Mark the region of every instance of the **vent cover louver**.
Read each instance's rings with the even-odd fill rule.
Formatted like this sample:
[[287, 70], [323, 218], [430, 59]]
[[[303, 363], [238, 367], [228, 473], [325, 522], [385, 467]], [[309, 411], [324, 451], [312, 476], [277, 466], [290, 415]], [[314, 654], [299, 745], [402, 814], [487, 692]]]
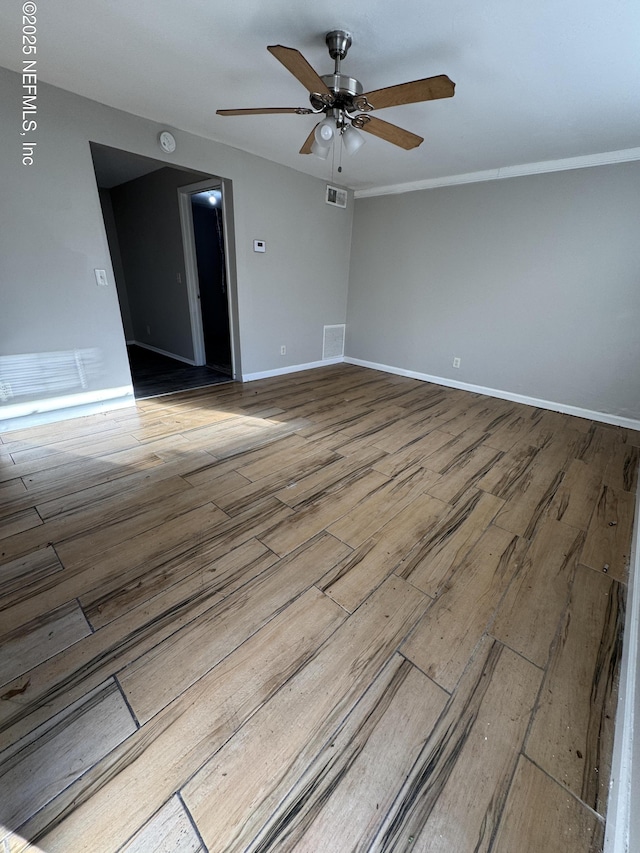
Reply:
[[344, 357], [344, 352], [345, 334], [346, 326], [343, 324], [339, 325], [325, 325], [323, 336], [323, 350], [322, 359], [326, 359]]

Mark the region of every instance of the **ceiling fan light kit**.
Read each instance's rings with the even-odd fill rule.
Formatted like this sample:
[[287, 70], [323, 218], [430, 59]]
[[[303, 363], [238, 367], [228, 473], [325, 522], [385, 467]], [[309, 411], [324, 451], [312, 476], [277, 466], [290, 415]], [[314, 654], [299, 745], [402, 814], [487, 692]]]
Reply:
[[319, 145], [324, 145], [328, 146], [333, 141], [337, 131], [337, 122], [335, 118], [331, 117], [328, 117], [316, 126], [314, 133], [315, 138]]
[[350, 155], [356, 153], [365, 142], [366, 141], [362, 134], [351, 124], [345, 127], [342, 133], [342, 139], [345, 151]]
[[339, 139], [346, 153], [355, 154], [366, 140], [358, 131], [363, 130], [406, 150], [419, 146], [423, 141], [422, 137], [370, 115], [373, 110], [454, 96], [455, 84], [445, 75], [426, 78], [365, 93], [360, 81], [342, 73], [341, 64], [352, 43], [351, 34], [343, 30], [333, 30], [326, 34], [325, 40], [330, 55], [334, 62], [334, 73], [320, 76], [298, 50], [280, 45], [268, 46], [269, 52], [285, 66], [308, 91], [311, 107], [234, 109], [217, 111], [218, 115], [229, 116], [284, 113], [324, 115], [308, 136], [300, 150], [300, 154], [312, 154], [327, 160], [332, 145]]

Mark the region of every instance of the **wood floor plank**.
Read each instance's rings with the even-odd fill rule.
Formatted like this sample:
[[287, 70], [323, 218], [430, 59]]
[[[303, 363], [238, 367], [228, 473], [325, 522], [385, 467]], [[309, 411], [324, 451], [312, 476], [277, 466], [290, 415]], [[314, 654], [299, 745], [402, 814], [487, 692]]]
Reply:
[[405, 471], [397, 477], [383, 483], [381, 487], [369, 496], [358, 502], [356, 506], [337, 521], [327, 527], [328, 531], [352, 547], [358, 547], [394, 518], [417, 497], [433, 485], [438, 476], [418, 466]]
[[146, 546], [150, 549], [143, 555], [131, 560], [130, 565], [118, 567], [118, 561], [111, 559], [118, 553], [107, 555], [107, 571], [102, 571], [103, 581], [96, 581], [95, 577], [86, 578], [86, 570], [68, 583], [85, 586], [78, 595], [98, 625], [103, 623], [112, 604], [116, 610], [127, 600], [139, 599], [135, 592], [136, 587], [143, 596], [148, 589], [155, 590], [165, 577], [170, 582], [181, 576], [187, 577], [200, 570], [207, 577], [209, 567], [220, 558], [233, 551], [244, 543], [257, 537], [290, 515], [291, 511], [274, 498], [255, 502], [249, 510], [233, 518], [224, 520], [207, 528], [205, 524], [192, 535], [189, 529], [181, 531], [177, 525], [178, 538], [170, 540], [174, 543], [165, 550], [156, 547], [152, 534], [149, 538], [144, 534]]
[[553, 651], [525, 752], [536, 764], [604, 817], [606, 809], [617, 695], [617, 681], [622, 648], [625, 591], [622, 585], [611, 578], [580, 566], [575, 578], [571, 598], [557, 643]]
[[461, 502], [454, 508], [444, 507], [432, 529], [421, 539], [417, 539], [417, 543], [394, 572], [433, 598], [437, 597], [450, 574], [459, 564], [467, 553], [480, 538], [505, 502], [489, 494], [471, 489], [466, 500]]
[[525, 440], [520, 440], [511, 447], [491, 470], [478, 482], [478, 487], [487, 492], [503, 499], [509, 498], [522, 482], [527, 480], [531, 468], [535, 463], [537, 457], [541, 451], [541, 447], [530, 443]]
[[434, 453], [441, 447], [451, 441], [451, 437], [446, 433], [435, 429], [421, 438], [406, 445], [395, 451], [391, 452], [372, 464], [373, 468], [389, 476], [394, 476], [415, 465], [420, 465], [430, 455]]
[[[63, 573], [54, 585], [45, 580], [41, 590], [33, 590], [33, 595], [25, 604], [27, 613], [31, 610], [36, 611], [27, 615], [29, 620], [42, 611], [43, 605], [48, 602], [49, 607], [56, 607], [73, 597], [79, 597], [99, 586], [103, 592], [106, 583], [116, 589], [128, 574], [140, 567], [151, 568], [166, 560], [166, 555], [186, 550], [195, 537], [205, 538], [203, 531], [216, 524], [224, 515], [221, 510], [211, 505], [206, 505], [183, 515], [164, 526], [147, 531], [125, 543], [120, 543], [106, 550], [99, 557], [86, 553], [78, 557], [78, 562], [69, 567], [65, 565]], [[60, 546], [61, 558], [64, 562], [64, 545]]]
[[626, 428], [620, 428], [621, 431], [624, 437], [624, 441], [630, 445], [640, 448], [640, 431]]
[[622, 444], [615, 447], [604, 472], [603, 482], [610, 487], [635, 494], [638, 482], [638, 471], [640, 456], [640, 447], [628, 444]]
[[[149, 526], [153, 526], [153, 506], [164, 499], [192, 489], [181, 477], [172, 477], [147, 486], [133, 489], [125, 495], [99, 501], [97, 505], [90, 503], [86, 509], [63, 514], [45, 521], [41, 528], [13, 537], [4, 543], [3, 552], [10, 558], [29, 553], [41, 547], [44, 543], [59, 544], [71, 539], [70, 548], [84, 550], [80, 543], [84, 541], [87, 549], [103, 550], [91, 537], [103, 537], [109, 546], [127, 537], [126, 526], [136, 528], [135, 518], [152, 518]], [[140, 528], [145, 527], [141, 521]], [[124, 532], [118, 537], [120, 530]]]
[[239, 590], [201, 614], [198, 620], [191, 622], [120, 671], [119, 680], [128, 701], [141, 724], [149, 719], [291, 603], [343, 557], [348, 549], [338, 540], [325, 533], [267, 570]]
[[275, 495], [285, 488], [294, 487], [299, 480], [321, 471], [339, 458], [333, 451], [323, 450], [314, 450], [310, 448], [304, 453], [299, 452], [290, 460], [290, 464], [283, 465], [276, 471], [270, 475], [258, 480], [250, 481], [220, 496], [216, 496], [215, 503], [231, 516], [235, 515], [248, 509], [252, 503], [266, 496]]
[[[525, 538], [532, 537], [556, 495], [563, 481], [565, 467], [568, 463], [568, 449], [563, 441], [552, 441], [540, 448], [533, 458], [525, 476], [512, 486], [504, 496], [507, 502], [495, 520], [496, 525]], [[477, 484], [482, 488], [482, 480]]]
[[486, 446], [507, 452], [525, 437], [529, 443], [534, 439], [536, 443], [545, 439], [549, 433], [541, 427], [544, 410], [527, 406], [517, 406], [513, 416], [491, 431], [485, 442]]
[[280, 556], [284, 556], [325, 529], [342, 516], [353, 506], [373, 495], [383, 485], [387, 482], [387, 478], [380, 473], [369, 470], [354, 476], [339, 489], [329, 495], [309, 503], [265, 533], [260, 538], [268, 547]]
[[395, 655], [338, 731], [313, 759], [264, 826], [246, 849], [250, 851], [273, 849], [303, 853], [334, 853], [338, 844], [344, 850], [365, 850], [375, 835], [397, 792], [398, 780], [407, 776], [424, 743], [426, 734], [432, 730], [448, 698], [447, 694], [400, 656]]
[[122, 849], [120, 853], [206, 853], [178, 797], [174, 795], [154, 816]]
[[10, 446], [11, 456], [14, 465], [5, 472], [5, 464], [0, 471], [0, 478], [3, 480], [10, 476], [11, 471], [15, 471], [15, 476], [24, 477], [53, 469], [73, 462], [83, 457], [90, 458], [107, 457], [109, 454], [138, 447], [138, 443], [132, 436], [115, 431], [108, 433], [100, 433], [80, 439], [74, 438], [61, 440], [54, 444], [41, 444], [24, 442]]
[[27, 493], [27, 489], [19, 478], [14, 478], [0, 483], [0, 518], [5, 515], [12, 514], [14, 507], [14, 500], [16, 497], [23, 496]]
[[354, 612], [382, 581], [389, 575], [405, 556], [410, 543], [425, 536], [437, 523], [442, 514], [447, 512], [448, 506], [426, 494], [417, 498], [351, 555], [347, 557], [323, 578], [319, 585], [323, 591], [349, 612]]
[[122, 500], [123, 495], [135, 494], [136, 490], [151, 487], [155, 484], [160, 484], [165, 480], [185, 475], [213, 461], [210, 455], [202, 451], [196, 451], [187, 456], [183, 455], [174, 461], [127, 474], [117, 480], [109, 480], [87, 487], [80, 485], [76, 491], [57, 497], [35, 502], [36, 506], [42, 518], [46, 520], [59, 516], [86, 512], [101, 505], [109, 506], [113, 500]]
[[[17, 497], [3, 496], [0, 492], [0, 514], [6, 511], [7, 505], [12, 510], [16, 511], [65, 496], [90, 487], [107, 483], [114, 483], [113, 489], [123, 488], [117, 481], [121, 478], [135, 474], [139, 476], [153, 468], [162, 465], [163, 461], [157, 454], [141, 447], [123, 453], [122, 457], [118, 454], [114, 454], [107, 460], [80, 460], [44, 473], [23, 478], [22, 482], [27, 486], [26, 492]], [[118, 460], [113, 459], [118, 456]]]
[[604, 825], [600, 818], [524, 757], [521, 757], [495, 840], [489, 853], [542, 853], [602, 853], [604, 838]]
[[473, 487], [480, 481], [483, 477], [499, 460], [503, 454], [490, 448], [479, 446], [470, 452], [463, 454], [460, 458], [456, 459], [440, 470], [440, 479], [428, 490], [433, 496], [451, 504], [455, 504]]
[[45, 613], [55, 605], [47, 601], [43, 602], [41, 607], [33, 607], [32, 596], [43, 589], [56, 587], [57, 573], [62, 572], [63, 568], [53, 547], [49, 546], [38, 551], [0, 565], [0, 634], [11, 631], [33, 618]]
[[42, 525], [43, 523], [42, 519], [34, 508], [26, 508], [14, 514], [4, 517], [0, 525], [0, 539], [6, 539], [23, 532]]
[[593, 423], [591, 428], [587, 433], [582, 435], [576, 449], [576, 457], [590, 466], [592, 470], [603, 477], [606, 470], [615, 456], [617, 451], [625, 442], [625, 436], [615, 428], [610, 428], [606, 425]]
[[185, 695], [102, 760], [21, 830], [22, 836], [33, 840], [48, 853], [67, 853], [71, 850], [99, 850], [103, 853], [114, 853], [145, 824], [176, 790], [182, 788], [202, 763], [203, 756], [216, 751], [272, 695], [274, 691], [297, 671], [345, 618], [344, 612], [319, 591], [311, 589], [191, 688]]
[[477, 395], [467, 395], [456, 392], [452, 389], [447, 389], [446, 393], [436, 399], [426, 400], [422, 402], [416, 401], [415, 405], [408, 407], [412, 412], [421, 412], [424, 423], [428, 430], [440, 429], [444, 431], [447, 424], [453, 421], [455, 417], [463, 412], [477, 401]]
[[306, 424], [303, 420], [278, 423], [274, 421], [244, 418], [242, 424], [226, 427], [222, 426], [200, 428], [202, 432], [195, 430], [183, 433], [190, 445], [211, 451], [218, 459], [226, 459], [248, 451], [269, 445], [282, 437], [292, 434], [300, 429]]
[[245, 478], [252, 481], [260, 480], [278, 471], [292, 462], [298, 454], [303, 454], [309, 451], [309, 443], [303, 438], [294, 434], [286, 437], [266, 448], [245, 455], [239, 462], [236, 470]]
[[631, 537], [635, 507], [634, 495], [603, 485], [600, 491], [594, 512], [591, 519], [580, 561], [598, 571], [605, 571], [616, 579], [626, 582], [629, 569]]
[[372, 439], [374, 445], [389, 454], [395, 454], [421, 440], [435, 428], [426, 424], [421, 413], [414, 413], [409, 415], [405, 413], [402, 419], [380, 430]]
[[550, 516], [566, 524], [577, 528], [586, 531], [595, 506], [600, 488], [600, 477], [590, 466], [578, 459], [573, 459], [549, 506], [548, 512]]
[[39, 664], [91, 633], [91, 629], [77, 601], [72, 601], [2, 636], [2, 656], [0, 660], [0, 687], [21, 676]]
[[469, 406], [446, 424], [443, 428], [446, 432], [456, 435], [472, 430], [477, 434], [490, 434], [497, 430], [504, 424], [510, 420], [515, 408], [513, 403], [489, 398], [482, 395], [475, 403]]
[[385, 455], [383, 451], [373, 449], [369, 451], [357, 454], [348, 458], [340, 457], [326, 466], [323, 470], [315, 471], [295, 482], [289, 484], [274, 496], [292, 508], [297, 508], [325, 496], [329, 495], [343, 487], [346, 482], [369, 470], [374, 463]]
[[98, 688], [54, 717], [31, 734], [0, 754], [0, 775], [3, 780], [2, 815], [2, 828], [5, 832], [17, 829], [72, 782], [136, 730], [136, 726], [116, 685], [111, 681]]
[[507, 795], [542, 675], [534, 666], [501, 645], [485, 638], [436, 727], [428, 736], [424, 747], [375, 839], [368, 849], [377, 853], [399, 850], [433, 851], [439, 853], [480, 853], [489, 850], [491, 838]]
[[[116, 421], [113, 413], [99, 413], [70, 420], [60, 421], [14, 430], [6, 433], [3, 440], [9, 445], [22, 442], [45, 444], [74, 437], [79, 438], [114, 428]], [[128, 414], [136, 410], [133, 406], [127, 409]]]
[[[202, 530], [226, 520], [227, 516], [219, 507], [211, 506], [214, 496], [210, 488], [194, 488], [184, 484], [171, 494], [155, 498], [150, 495], [135, 510], [131, 509], [122, 517], [118, 517], [111, 523], [98, 524], [73, 536], [72, 540], [53, 537], [59, 557], [66, 568], [76, 568], [86, 563], [86, 554], [104, 554], [117, 548], [122, 554], [123, 560], [127, 559], [127, 553], [131, 550], [127, 542], [134, 546], [137, 539], [152, 529], [160, 528], [164, 531], [174, 522], [181, 523], [186, 527], [190, 525], [190, 513], [201, 509], [205, 512], [199, 514]], [[198, 528], [194, 526], [194, 535]]]
[[386, 429], [390, 426], [400, 422], [402, 418], [406, 416], [406, 412], [396, 404], [374, 406], [373, 410], [359, 418], [357, 423], [353, 423], [345, 427], [342, 432], [351, 439], [355, 439], [367, 437], [373, 442], [380, 431]]
[[541, 668], [546, 666], [553, 641], [568, 600], [584, 538], [584, 533], [552, 519], [548, 519], [542, 524], [516, 572], [515, 576], [499, 606], [491, 631], [492, 635]]
[[[423, 461], [424, 466], [438, 473], [442, 474], [464, 464], [475, 451], [482, 446], [485, 435], [468, 435], [462, 433], [451, 438], [434, 452], [427, 455]], [[500, 451], [496, 451], [493, 455], [498, 456]]]
[[519, 565], [526, 543], [504, 530], [490, 526], [451, 576], [445, 589], [433, 603], [411, 637], [403, 644], [402, 653], [449, 692], [453, 690], [477, 644], [492, 618], [498, 603]]
[[[391, 656], [399, 643], [423, 612], [425, 602], [417, 601], [409, 585], [399, 579], [390, 579], [381, 586], [331, 638], [314, 658], [246, 724], [243, 729], [182, 789], [183, 797], [210, 851], [243, 849], [268, 818], [290, 786], [289, 780], [299, 775], [356, 704], [364, 685], [369, 683]], [[283, 727], [277, 724], [280, 719], [296, 720], [295, 727]]]
[[70, 461], [70, 457], [75, 458], [85, 456], [90, 458], [101, 457], [117, 451], [128, 449], [138, 446], [136, 439], [129, 434], [122, 434], [112, 431], [87, 436], [83, 439], [73, 438], [61, 440], [49, 446], [38, 444], [21, 449], [12, 450], [12, 457], [14, 462], [23, 472], [20, 476], [29, 471], [42, 471]]
[[120, 616], [93, 634], [30, 671], [27, 675], [7, 685], [3, 690], [0, 703], [0, 747], [23, 735], [68, 703], [120, 671], [128, 664], [207, 611], [216, 603], [242, 586], [274, 563], [274, 555], [255, 539], [184, 577], [179, 573], [165, 588], [158, 577], [137, 606], [124, 606]]
[[65, 463], [52, 468], [20, 475], [28, 490], [33, 492], [46, 491], [58, 492], [60, 494], [77, 489], [80, 480], [87, 484], [91, 484], [99, 478], [102, 482], [105, 474], [115, 478], [131, 472], [132, 467], [137, 470], [159, 464], [159, 460], [149, 448], [137, 445], [133, 448], [108, 454], [102, 457], [83, 459], [76, 459], [72, 457]]

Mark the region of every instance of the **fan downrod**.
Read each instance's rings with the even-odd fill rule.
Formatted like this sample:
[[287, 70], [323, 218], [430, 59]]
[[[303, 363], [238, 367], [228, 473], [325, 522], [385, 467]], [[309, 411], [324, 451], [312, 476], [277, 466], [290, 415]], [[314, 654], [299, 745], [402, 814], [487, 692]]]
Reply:
[[321, 76], [321, 80], [334, 95], [329, 103], [324, 96], [313, 93], [309, 96], [313, 110], [321, 110], [328, 114], [330, 110], [341, 109], [350, 112], [354, 109], [354, 98], [362, 94], [363, 86], [358, 80], [341, 73], [341, 61], [345, 58], [352, 43], [352, 35], [345, 30], [334, 30], [327, 33], [325, 38], [329, 53], [335, 64], [334, 73]]

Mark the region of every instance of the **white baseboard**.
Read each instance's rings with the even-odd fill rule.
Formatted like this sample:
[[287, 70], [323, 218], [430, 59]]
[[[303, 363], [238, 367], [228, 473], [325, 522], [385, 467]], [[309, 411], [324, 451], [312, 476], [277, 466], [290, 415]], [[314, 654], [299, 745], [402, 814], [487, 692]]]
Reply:
[[135, 405], [132, 385], [81, 393], [35, 401], [14, 404], [0, 408], [0, 432], [4, 432], [73, 418]]
[[248, 382], [303, 371], [345, 362], [344, 357], [335, 357], [314, 362], [289, 366], [287, 367], [247, 374], [242, 374], [242, 382]]
[[485, 387], [387, 365], [345, 356], [344, 361], [348, 363], [420, 380], [507, 400], [549, 410], [636, 430], [640, 430], [640, 420], [633, 419], [602, 412], [590, 410], [557, 402], [539, 399], [499, 389]]
[[134, 340], [132, 341], [127, 341], [127, 345], [135, 345], [172, 359], [177, 360], [192, 366], [196, 366], [196, 361], [182, 356], [159, 348], [149, 344]]
[[604, 853], [629, 853], [640, 848], [640, 822], [637, 816], [637, 805], [640, 800], [640, 679], [638, 671], [638, 658], [640, 651], [640, 492], [637, 496], [634, 535], [631, 551], [627, 603], [620, 677], [619, 697], [617, 711], [605, 840]]

